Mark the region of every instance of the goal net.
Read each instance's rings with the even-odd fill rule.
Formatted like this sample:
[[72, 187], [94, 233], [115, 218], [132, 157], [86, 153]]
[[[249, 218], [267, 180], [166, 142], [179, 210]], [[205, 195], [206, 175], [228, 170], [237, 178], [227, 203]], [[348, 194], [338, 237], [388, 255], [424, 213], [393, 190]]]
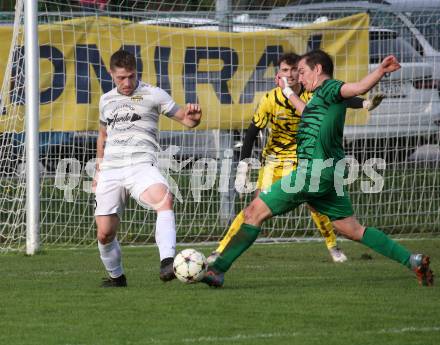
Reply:
[[[145, 82], [164, 88], [180, 105], [199, 102], [204, 110], [203, 120], [198, 128], [189, 130], [164, 117], [160, 121], [160, 168], [167, 176], [174, 194], [178, 243], [217, 241], [224, 235], [232, 219], [253, 197], [252, 188], [240, 199], [234, 189], [236, 168], [244, 135], [259, 101], [274, 85], [277, 61], [282, 53], [291, 52], [301, 54], [313, 48], [322, 48], [333, 56], [337, 78], [346, 81], [358, 81], [386, 55], [395, 54], [402, 63], [401, 72], [386, 78], [364, 97], [368, 99], [379, 93], [385, 96], [380, 106], [371, 112], [349, 110], [344, 135], [346, 154], [356, 160], [357, 171], [349, 188], [355, 211], [362, 223], [379, 227], [395, 237], [427, 237], [440, 235], [440, 150], [439, 145], [440, 107], [439, 90], [440, 68], [439, 9], [409, 7], [402, 13], [391, 6], [362, 0], [355, 8], [341, 1], [324, 5], [318, 1], [148, 1], [91, 1], [39, 0], [38, 5], [40, 72], [40, 237], [43, 245], [87, 245], [95, 242], [94, 197], [91, 187], [95, 164], [99, 97], [113, 87], [109, 71], [109, 57], [121, 47], [136, 55], [138, 77]], [[25, 77], [33, 78], [24, 71], [24, 24], [23, 0], [16, 0], [15, 7], [0, 13], [2, 44], [0, 48], [1, 111], [0, 122], [0, 250], [22, 249], [26, 242], [26, 201], [25, 166], [26, 162], [24, 120], [26, 96]], [[320, 238], [307, 208], [302, 207], [265, 223], [262, 238], [275, 241]], [[119, 239], [124, 244], [154, 243], [155, 212], [144, 209], [130, 199], [123, 215]], [[261, 132], [252, 154], [255, 161], [248, 177], [252, 187], [256, 182], [261, 154], [271, 124]]]

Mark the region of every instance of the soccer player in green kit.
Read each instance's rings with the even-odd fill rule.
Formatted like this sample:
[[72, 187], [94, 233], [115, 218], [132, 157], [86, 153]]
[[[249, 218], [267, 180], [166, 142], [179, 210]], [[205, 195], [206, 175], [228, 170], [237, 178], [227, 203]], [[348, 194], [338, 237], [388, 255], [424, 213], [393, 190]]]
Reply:
[[400, 65], [394, 56], [387, 56], [378, 67], [359, 82], [348, 84], [333, 78], [333, 63], [329, 55], [321, 50], [314, 50], [303, 55], [298, 65], [299, 79], [306, 90], [314, 93], [312, 98], [306, 104], [282, 81], [278, 81], [284, 93], [302, 115], [297, 136], [297, 154], [299, 163], [297, 170], [274, 183], [268, 191], [264, 191], [245, 208], [244, 213], [245, 220], [240, 229], [221, 254], [209, 267], [202, 281], [212, 287], [221, 287], [224, 282], [224, 274], [232, 264], [256, 239], [261, 229], [262, 223], [273, 216], [285, 213], [305, 202], [322, 214], [327, 215], [338, 232], [350, 239], [361, 243], [377, 252], [406, 266], [415, 272], [420, 285], [433, 286], [434, 276], [429, 266], [430, 261], [428, 256], [421, 254], [412, 254], [404, 247], [390, 238], [377, 228], [362, 226], [355, 217], [351, 202], [343, 182], [345, 171], [343, 140], [346, 106], [343, 100], [366, 93], [386, 74], [399, 70]]

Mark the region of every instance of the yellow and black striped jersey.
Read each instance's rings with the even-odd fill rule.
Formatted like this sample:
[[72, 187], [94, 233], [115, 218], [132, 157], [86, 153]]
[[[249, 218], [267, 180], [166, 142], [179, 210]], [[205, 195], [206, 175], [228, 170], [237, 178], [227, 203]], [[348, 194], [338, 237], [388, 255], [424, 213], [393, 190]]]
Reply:
[[[290, 161], [297, 164], [297, 147], [296, 136], [298, 132], [298, 127], [301, 117], [290, 101], [283, 95], [281, 88], [277, 87], [269, 91], [261, 100], [253, 116], [252, 123], [260, 129], [269, 128], [269, 133], [266, 144], [262, 153], [264, 161], [270, 156], [275, 157], [279, 161], [281, 166], [286, 161]], [[306, 104], [311, 97], [312, 93], [304, 90], [300, 94], [300, 99]]]

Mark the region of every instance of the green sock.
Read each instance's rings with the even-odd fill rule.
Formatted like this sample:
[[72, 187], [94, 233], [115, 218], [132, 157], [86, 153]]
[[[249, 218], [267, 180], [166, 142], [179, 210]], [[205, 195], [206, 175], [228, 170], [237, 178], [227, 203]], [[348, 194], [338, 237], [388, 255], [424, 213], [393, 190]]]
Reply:
[[245, 250], [251, 246], [258, 236], [260, 232], [261, 228], [255, 226], [246, 224], [242, 224], [240, 228], [236, 234], [232, 238], [223, 251], [220, 257], [219, 256], [212, 266], [216, 270], [222, 272], [226, 272], [232, 264]]
[[361, 243], [369, 247], [375, 251], [400, 263], [410, 268], [410, 264], [409, 260], [411, 253], [404, 247], [393, 240], [381, 231], [373, 227], [369, 227], [365, 229], [365, 230]]

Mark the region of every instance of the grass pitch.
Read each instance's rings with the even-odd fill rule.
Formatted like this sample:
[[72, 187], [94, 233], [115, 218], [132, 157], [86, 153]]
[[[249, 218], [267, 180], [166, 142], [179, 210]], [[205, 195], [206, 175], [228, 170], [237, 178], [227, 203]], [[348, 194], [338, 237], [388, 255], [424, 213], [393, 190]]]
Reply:
[[[349, 345], [357, 344], [440, 345], [440, 292], [438, 285], [431, 288], [419, 287], [412, 272], [356, 243], [343, 241], [342, 246], [349, 258], [349, 262], [335, 265], [331, 262], [323, 243], [297, 243], [274, 245], [257, 244], [241, 257], [227, 274], [224, 288], [212, 289], [203, 284], [185, 285], [177, 281], [162, 283], [158, 278], [158, 253], [155, 247], [123, 247], [123, 258], [129, 285], [127, 289], [102, 289], [98, 286], [104, 271], [99, 260], [97, 249], [50, 249], [32, 258], [17, 253], [0, 255], [0, 344], [91, 344], [177, 344], [238, 344], [271, 344], [282, 345], [303, 344]], [[434, 272], [440, 272], [440, 240], [403, 242], [409, 249], [431, 254]], [[207, 255], [212, 247], [197, 247]]]

